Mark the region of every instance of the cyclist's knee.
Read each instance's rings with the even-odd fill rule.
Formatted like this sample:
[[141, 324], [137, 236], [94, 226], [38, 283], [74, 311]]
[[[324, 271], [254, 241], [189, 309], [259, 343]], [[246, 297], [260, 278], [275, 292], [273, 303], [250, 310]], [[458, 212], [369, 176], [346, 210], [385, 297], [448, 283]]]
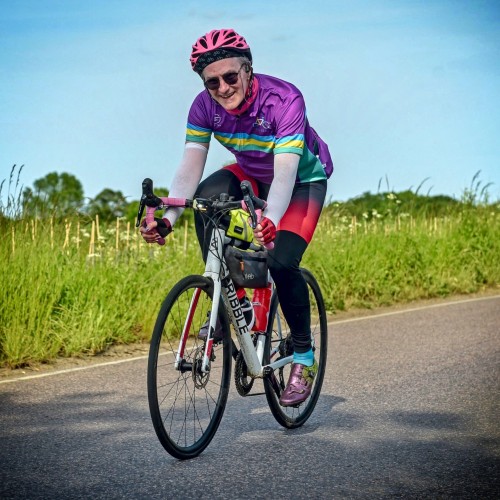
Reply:
[[273, 278], [285, 275], [298, 269], [298, 262], [296, 262], [296, 259], [291, 259], [286, 255], [281, 256], [279, 255], [275, 258], [269, 258], [269, 269]]
[[286, 286], [293, 284], [297, 277], [300, 277], [300, 268], [299, 270], [300, 259], [295, 256], [285, 252], [283, 255], [279, 254], [274, 254], [269, 260], [269, 270], [274, 281], [278, 285], [282, 284]]
[[277, 232], [274, 249], [270, 253], [269, 264], [270, 272], [278, 275], [289, 272], [294, 270], [298, 270], [303, 255], [307, 247], [307, 242], [299, 235], [289, 231], [281, 231], [283, 230]]

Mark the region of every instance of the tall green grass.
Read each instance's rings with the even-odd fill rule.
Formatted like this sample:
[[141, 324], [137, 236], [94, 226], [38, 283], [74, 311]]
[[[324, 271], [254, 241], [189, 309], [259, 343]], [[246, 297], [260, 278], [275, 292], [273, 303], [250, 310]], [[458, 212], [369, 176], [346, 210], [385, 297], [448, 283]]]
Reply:
[[93, 251], [89, 251], [90, 225], [81, 225], [78, 236], [76, 232], [77, 224], [73, 224], [69, 242], [65, 246], [67, 222], [53, 223], [53, 238], [49, 221], [33, 223], [24, 221], [4, 223], [3, 237], [0, 241], [0, 272], [2, 276], [0, 291], [0, 363], [16, 366], [52, 359], [57, 356], [73, 356], [82, 353], [96, 353], [104, 350], [112, 343], [126, 343], [148, 338], [163, 297], [184, 272], [202, 272], [198, 247], [192, 237], [186, 249], [176, 238], [170, 238], [166, 248], [147, 246], [135, 232], [130, 231], [128, 240], [124, 231], [117, 249], [115, 228], [109, 228], [94, 245]]
[[318, 228], [314, 243], [306, 254], [304, 262], [319, 278], [328, 308], [332, 311], [347, 310], [356, 307], [370, 308], [421, 299], [475, 292], [500, 285], [500, 215], [497, 210], [493, 212], [477, 209], [459, 213], [442, 219], [411, 218], [399, 222], [374, 220], [353, 230], [352, 223], [347, 229], [329, 219], [323, 219]]
[[[147, 245], [125, 221], [105, 227], [92, 220], [23, 219], [18, 217], [2, 217], [0, 227], [3, 235], [0, 241], [0, 364], [14, 367], [64, 356], [101, 352], [113, 343], [125, 343], [149, 339], [160, 304], [172, 285], [186, 274], [203, 272], [203, 267], [193, 227], [179, 228], [170, 236], [165, 247]], [[320, 283], [330, 312], [360, 307], [369, 308], [419, 299], [474, 292], [500, 285], [500, 208], [472, 200], [466, 200], [447, 215], [439, 218], [416, 214], [370, 214], [360, 220], [343, 211], [343, 206], [329, 206], [325, 210], [303, 264], [315, 273]]]

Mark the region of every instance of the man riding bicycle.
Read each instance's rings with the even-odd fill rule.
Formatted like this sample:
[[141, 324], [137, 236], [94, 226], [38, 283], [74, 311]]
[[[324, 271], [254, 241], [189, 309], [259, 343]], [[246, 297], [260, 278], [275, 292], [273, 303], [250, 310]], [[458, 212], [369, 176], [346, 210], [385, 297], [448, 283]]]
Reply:
[[[269, 251], [269, 269], [275, 284], [283, 313], [290, 327], [294, 350], [292, 367], [287, 386], [280, 399], [281, 406], [296, 406], [308, 398], [317, 369], [311, 344], [310, 306], [307, 286], [298, 266], [314, 232], [325, 200], [328, 179], [333, 171], [333, 164], [326, 144], [308, 123], [303, 95], [292, 84], [271, 76], [253, 73], [251, 52], [246, 40], [232, 29], [212, 30], [199, 38], [193, 46], [190, 59], [192, 68], [202, 78], [205, 88], [195, 99], [189, 110], [184, 154], [173, 180], [169, 195], [177, 198], [212, 197], [224, 192], [238, 199], [242, 198], [240, 183], [245, 179], [250, 181], [256, 194], [268, 202], [262, 218], [254, 231], [254, 235], [259, 244], [266, 245], [274, 241], [274, 248]], [[201, 182], [212, 135], [235, 156], [236, 162], [213, 173]], [[183, 209], [169, 207], [162, 218], [141, 229], [142, 237], [150, 244], [170, 233]], [[195, 213], [196, 232], [205, 259], [210, 239], [201, 216]], [[239, 289], [238, 295], [250, 329], [254, 320], [253, 308], [243, 289]]]

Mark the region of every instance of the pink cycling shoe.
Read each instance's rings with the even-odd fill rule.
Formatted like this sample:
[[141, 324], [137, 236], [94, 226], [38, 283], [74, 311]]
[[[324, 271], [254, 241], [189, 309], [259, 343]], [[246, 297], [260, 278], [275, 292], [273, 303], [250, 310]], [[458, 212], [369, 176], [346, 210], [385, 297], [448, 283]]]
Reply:
[[305, 401], [310, 395], [312, 388], [313, 382], [318, 370], [318, 365], [315, 359], [313, 366], [308, 367], [302, 364], [296, 363], [292, 364], [292, 367], [287, 385], [281, 396], [279, 401], [281, 406], [286, 407], [294, 407], [299, 405]]

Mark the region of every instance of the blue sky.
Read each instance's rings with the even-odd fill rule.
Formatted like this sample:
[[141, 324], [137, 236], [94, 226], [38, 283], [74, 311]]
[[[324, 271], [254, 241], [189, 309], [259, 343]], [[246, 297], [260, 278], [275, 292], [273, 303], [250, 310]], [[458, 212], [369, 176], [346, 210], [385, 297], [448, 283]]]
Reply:
[[[8, 177], [12, 164], [25, 165], [20, 182], [27, 186], [52, 171], [72, 173], [82, 182], [86, 196], [93, 197], [106, 187], [138, 199], [142, 178], [153, 177], [155, 184], [168, 187], [182, 155], [187, 114], [191, 101], [201, 89], [199, 77], [191, 71], [188, 59], [191, 46], [198, 36], [214, 28], [232, 27], [245, 36], [252, 48], [255, 71], [274, 75], [296, 84], [304, 94], [311, 124], [329, 144], [336, 166], [327, 191], [330, 199], [345, 200], [368, 191], [387, 190], [415, 189], [423, 182], [421, 192], [459, 197], [479, 169], [481, 184], [494, 183], [489, 190], [492, 200], [500, 199], [500, 2], [492, 0], [373, 1], [303, 0], [235, 2], [128, 0], [0, 0], [0, 181]], [[232, 157], [213, 141], [205, 174], [213, 171]]]

